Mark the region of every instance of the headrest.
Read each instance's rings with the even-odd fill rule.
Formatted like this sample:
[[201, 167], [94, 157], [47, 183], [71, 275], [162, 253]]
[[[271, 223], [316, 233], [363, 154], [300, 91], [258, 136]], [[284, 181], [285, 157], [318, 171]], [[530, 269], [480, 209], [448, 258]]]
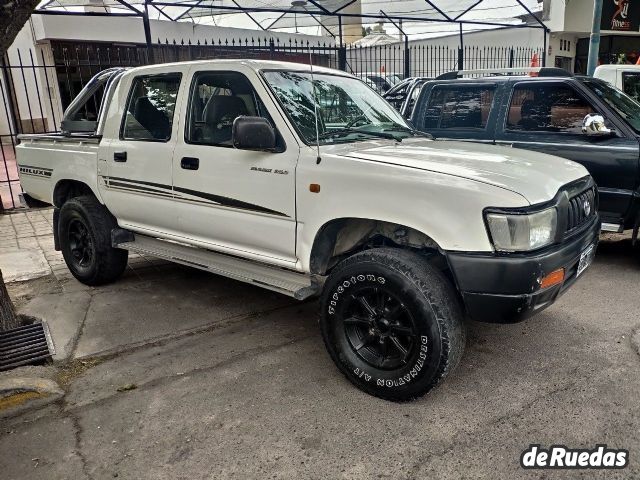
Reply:
[[144, 96], [136, 99], [134, 110], [134, 115], [137, 121], [155, 137], [158, 138], [168, 138], [170, 131], [170, 124], [169, 120], [164, 113], [154, 106], [148, 97]]
[[526, 100], [522, 103], [520, 111], [521, 111], [521, 115], [524, 116], [530, 115], [534, 113], [535, 102], [533, 100], [529, 99], [527, 100]]
[[207, 124], [211, 125], [219, 123], [224, 117], [232, 117], [231, 120], [234, 120], [237, 116], [246, 115], [249, 113], [245, 103], [241, 98], [235, 96], [217, 95], [213, 95], [208, 101], [204, 111], [204, 120]]

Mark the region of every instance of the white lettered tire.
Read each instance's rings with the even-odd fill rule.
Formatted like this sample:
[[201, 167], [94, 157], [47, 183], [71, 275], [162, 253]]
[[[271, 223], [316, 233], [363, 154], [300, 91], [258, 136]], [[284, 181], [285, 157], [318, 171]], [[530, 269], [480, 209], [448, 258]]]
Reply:
[[347, 258], [333, 270], [325, 285], [321, 302], [321, 331], [330, 356], [345, 376], [359, 388], [370, 394], [393, 401], [407, 401], [425, 394], [433, 388], [456, 367], [462, 356], [465, 343], [465, 327], [459, 301], [449, 280], [425, 258], [416, 253], [398, 249], [381, 248], [364, 251]]

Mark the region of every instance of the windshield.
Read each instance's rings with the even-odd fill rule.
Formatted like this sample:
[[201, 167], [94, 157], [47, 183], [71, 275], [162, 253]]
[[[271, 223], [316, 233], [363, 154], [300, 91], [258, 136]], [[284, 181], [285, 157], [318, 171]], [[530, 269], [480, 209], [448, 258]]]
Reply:
[[640, 104], [621, 91], [607, 83], [602, 81], [589, 79], [582, 82], [599, 97], [603, 101], [617, 113], [632, 127], [635, 132], [640, 134]]
[[270, 86], [303, 140], [310, 145], [316, 145], [316, 121], [314, 104], [316, 104], [318, 115], [317, 122], [319, 145], [359, 141], [377, 137], [399, 140], [416, 134], [397, 111], [392, 108], [389, 104], [358, 79], [338, 75], [322, 74], [314, 74], [313, 89], [310, 73], [290, 71], [266, 71], [263, 75]]

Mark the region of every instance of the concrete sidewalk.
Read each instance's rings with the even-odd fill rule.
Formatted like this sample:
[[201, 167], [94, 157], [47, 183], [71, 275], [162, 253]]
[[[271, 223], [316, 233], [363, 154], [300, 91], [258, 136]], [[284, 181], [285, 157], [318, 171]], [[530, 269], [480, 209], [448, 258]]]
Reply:
[[[389, 403], [361, 393], [344, 379], [327, 356], [317, 326], [317, 304], [313, 301], [300, 304], [283, 296], [220, 277], [142, 257], [133, 257], [123, 279], [111, 285], [93, 289], [79, 284], [55, 261], [49, 234], [37, 235], [33, 226], [35, 241], [52, 270], [47, 276], [7, 286], [21, 311], [46, 317], [63, 354], [50, 374], [63, 388], [66, 396], [52, 406], [0, 422], [0, 469], [3, 479], [107, 479], [280, 478], [284, 479], [563, 478], [640, 478], [640, 410], [640, 356], [633, 339], [640, 331], [639, 310], [640, 258], [625, 238], [602, 242], [594, 265], [557, 304], [527, 322], [514, 325], [469, 324], [468, 347], [458, 370], [430, 395], [409, 404]], [[619, 471], [524, 471], [519, 467], [520, 455], [532, 443], [592, 448], [599, 443], [630, 450], [631, 466]], [[21, 249], [17, 227], [13, 251]], [[6, 219], [0, 216], [0, 232], [5, 232]], [[10, 225], [25, 224], [15, 217]]]

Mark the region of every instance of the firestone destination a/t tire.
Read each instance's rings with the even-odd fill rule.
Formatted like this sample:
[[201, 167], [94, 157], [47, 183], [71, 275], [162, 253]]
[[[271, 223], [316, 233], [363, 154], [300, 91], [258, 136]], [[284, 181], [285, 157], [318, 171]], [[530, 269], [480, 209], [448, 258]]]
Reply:
[[459, 301], [449, 280], [425, 258], [413, 252], [396, 249], [381, 248], [364, 251], [347, 258], [332, 271], [325, 285], [321, 301], [321, 332], [329, 354], [342, 373], [360, 389], [374, 396], [393, 401], [408, 401], [423, 395], [431, 390], [457, 366], [463, 354], [466, 336], [465, 327]]

